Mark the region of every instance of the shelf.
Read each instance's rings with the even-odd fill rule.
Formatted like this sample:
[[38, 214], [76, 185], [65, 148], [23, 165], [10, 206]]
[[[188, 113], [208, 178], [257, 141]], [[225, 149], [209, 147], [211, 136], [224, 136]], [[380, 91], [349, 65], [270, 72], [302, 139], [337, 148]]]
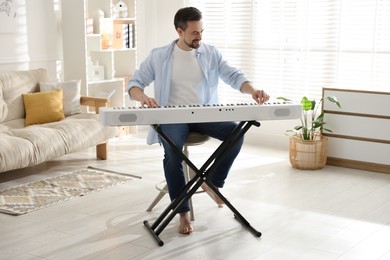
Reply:
[[119, 51], [117, 52], [132, 51], [136, 51], [136, 48], [123, 48], [119, 49], [118, 47], [118, 49], [112, 48], [111, 50], [114, 52]]
[[[136, 33], [137, 29], [136, 8], [136, 0], [123, 0], [128, 8], [127, 15], [120, 13], [117, 16], [114, 7], [118, 0], [73, 0], [71, 1], [63, 1], [64, 11], [63, 15], [71, 21], [75, 20], [79, 21], [77, 27], [70, 23], [62, 25], [66, 28], [64, 35], [69, 39], [63, 49], [68, 51], [65, 58], [67, 70], [72, 72], [72, 74], [68, 72], [66, 77], [81, 78], [81, 91], [83, 95], [106, 97], [109, 96], [111, 106], [123, 106], [127, 101], [123, 93], [127, 87], [127, 83], [137, 66], [137, 41]], [[86, 48], [74, 48], [75, 41], [79, 43]], [[92, 78], [100, 78], [105, 80], [89, 80]], [[98, 64], [103, 67], [93, 67]], [[75, 12], [75, 10], [80, 10], [80, 12]]]
[[101, 80], [95, 81], [90, 80], [88, 81], [88, 85], [94, 84], [98, 84], [111, 83], [120, 82], [124, 80], [122, 79], [121, 79], [117, 77], [116, 78], [110, 79]]
[[123, 24], [132, 23], [136, 21], [136, 19], [134, 18], [111, 18], [113, 19], [113, 23], [116, 24]]
[[88, 50], [91, 52], [119, 52], [132, 51], [136, 51], [136, 48], [123, 48], [119, 49], [111, 48], [106, 48], [108, 49], [92, 50]]
[[89, 38], [96, 38], [94, 37], [100, 38], [100, 36], [102, 35], [98, 34], [92, 33], [94, 34], [87, 34], [86, 37]]

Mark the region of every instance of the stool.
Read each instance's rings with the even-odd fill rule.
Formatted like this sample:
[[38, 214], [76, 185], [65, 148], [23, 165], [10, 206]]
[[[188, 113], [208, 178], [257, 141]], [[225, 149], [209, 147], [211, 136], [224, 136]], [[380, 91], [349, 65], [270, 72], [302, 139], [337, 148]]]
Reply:
[[[193, 146], [200, 145], [206, 142], [211, 137], [195, 132], [190, 132], [187, 138], [183, 148], [183, 153], [187, 156], [185, 157], [189, 158], [189, 153], [188, 148], [189, 146]], [[156, 189], [160, 191], [159, 193], [148, 208], [146, 209], [149, 213], [153, 208], [163, 197], [167, 192], [168, 194], [168, 188], [165, 180], [155, 185]], [[185, 181], [186, 183], [190, 180], [195, 176], [195, 174], [191, 168], [183, 161], [183, 169]], [[190, 197], [189, 201], [190, 213], [191, 220], [194, 221], [194, 212], [192, 203], [192, 199]], [[165, 183], [164, 187], [160, 187], [164, 184]]]

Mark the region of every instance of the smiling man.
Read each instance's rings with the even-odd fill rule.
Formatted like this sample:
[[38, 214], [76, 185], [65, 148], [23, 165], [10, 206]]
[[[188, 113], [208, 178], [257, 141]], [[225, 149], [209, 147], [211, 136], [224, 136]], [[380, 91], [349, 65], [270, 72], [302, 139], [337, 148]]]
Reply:
[[[128, 84], [128, 90], [131, 98], [140, 102], [141, 106], [154, 107], [162, 106], [218, 104], [218, 82], [221, 78], [225, 83], [243, 93], [250, 94], [259, 105], [265, 102], [270, 98], [265, 91], [257, 89], [253, 85], [240, 70], [229, 65], [217, 48], [202, 42], [203, 27], [202, 14], [199, 10], [193, 7], [186, 7], [178, 10], [174, 18], [174, 24], [179, 38], [167, 45], [153, 50], [142, 63]], [[218, 122], [214, 123], [199, 123], [165, 124], [160, 126], [161, 130], [175, 143], [178, 148], [182, 148], [190, 131], [198, 132], [222, 141], [226, 139], [237, 124], [233, 122]], [[147, 142], [150, 144], [160, 142], [164, 148], [163, 167], [171, 200], [176, 198], [185, 185], [181, 156], [163, 140], [159, 139], [156, 133], [152, 128], [149, 133]], [[222, 188], [231, 167], [243, 144], [243, 140], [239, 140], [229, 152], [222, 163], [217, 167], [210, 181], [218, 188]], [[188, 202], [179, 211], [180, 218], [179, 232], [183, 234], [189, 234], [193, 232], [193, 227], [190, 220]], [[205, 184], [201, 186], [204, 188], [220, 207], [223, 201], [214, 195], [209, 187]], [[144, 93], [144, 89], [148, 86], [154, 81], [154, 97], [150, 97]]]

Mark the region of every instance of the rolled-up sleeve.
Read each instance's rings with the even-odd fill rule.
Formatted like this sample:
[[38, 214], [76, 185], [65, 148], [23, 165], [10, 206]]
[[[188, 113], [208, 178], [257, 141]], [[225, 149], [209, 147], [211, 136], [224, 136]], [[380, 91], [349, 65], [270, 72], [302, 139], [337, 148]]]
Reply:
[[130, 81], [128, 83], [128, 90], [129, 90], [133, 87], [138, 87], [142, 89], [143, 89], [153, 82], [155, 78], [155, 73], [153, 67], [153, 62], [152, 55], [153, 57], [153, 52], [151, 52], [148, 56], [141, 64], [139, 69], [135, 71], [134, 75]]

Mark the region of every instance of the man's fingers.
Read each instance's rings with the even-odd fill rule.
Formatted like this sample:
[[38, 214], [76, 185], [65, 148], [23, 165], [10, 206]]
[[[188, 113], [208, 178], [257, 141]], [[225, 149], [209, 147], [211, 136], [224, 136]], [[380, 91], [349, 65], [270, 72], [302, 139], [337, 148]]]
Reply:
[[144, 100], [143, 101], [141, 104], [142, 106], [153, 107], [157, 107], [158, 105], [158, 104], [155, 99], [151, 98], [148, 98]]
[[256, 91], [254, 98], [258, 104], [262, 104], [267, 101], [269, 100], [269, 96], [266, 92], [262, 90], [257, 90], [259, 91]]

